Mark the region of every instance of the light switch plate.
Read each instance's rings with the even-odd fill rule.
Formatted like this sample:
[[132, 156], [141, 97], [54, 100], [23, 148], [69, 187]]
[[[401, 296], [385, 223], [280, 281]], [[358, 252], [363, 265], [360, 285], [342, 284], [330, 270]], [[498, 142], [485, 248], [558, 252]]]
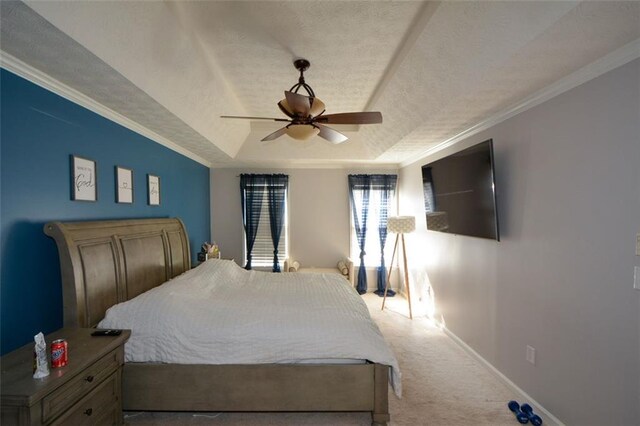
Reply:
[[634, 288], [638, 290], [640, 290], [640, 266], [635, 266], [634, 269]]
[[636, 256], [640, 256], [640, 233], [638, 233], [636, 237]]

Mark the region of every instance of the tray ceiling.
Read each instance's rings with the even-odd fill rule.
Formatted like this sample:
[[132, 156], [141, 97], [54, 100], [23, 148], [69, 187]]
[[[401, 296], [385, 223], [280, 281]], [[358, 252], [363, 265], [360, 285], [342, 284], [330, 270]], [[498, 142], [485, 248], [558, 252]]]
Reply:
[[[1, 2], [1, 50], [7, 54], [87, 97], [214, 167], [260, 166], [264, 167], [372, 164], [379, 166], [406, 163], [587, 65], [640, 38], [640, 2], [525, 2], [306, 1], [98, 2]], [[370, 110], [383, 112], [383, 124], [360, 126], [334, 126], [350, 139], [337, 147], [317, 137], [307, 141], [296, 141], [286, 136], [266, 144], [259, 139], [280, 127], [278, 123], [219, 119], [219, 115], [282, 116], [275, 104], [298, 79], [292, 61], [302, 56], [312, 62], [305, 79], [327, 106], [327, 113]]]

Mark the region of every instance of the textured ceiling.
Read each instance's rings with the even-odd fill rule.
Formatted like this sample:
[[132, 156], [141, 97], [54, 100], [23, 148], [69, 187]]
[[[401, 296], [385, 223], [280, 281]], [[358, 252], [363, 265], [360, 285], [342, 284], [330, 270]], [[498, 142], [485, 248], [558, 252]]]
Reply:
[[[271, 167], [285, 165], [398, 164], [420, 156], [423, 152], [475, 125], [613, 51], [640, 38], [640, 2], [525, 2], [305, 1], [72, 2], [1, 2], [1, 50], [185, 149], [216, 167], [247, 165]], [[304, 143], [284, 137], [265, 144], [259, 140], [279, 127], [277, 123], [219, 119], [219, 115], [282, 116], [275, 104], [298, 79], [291, 60], [302, 56], [313, 64], [304, 77], [327, 106], [327, 113], [369, 110], [381, 111], [385, 121], [379, 125], [335, 127], [349, 136], [348, 142], [335, 146], [317, 137]]]

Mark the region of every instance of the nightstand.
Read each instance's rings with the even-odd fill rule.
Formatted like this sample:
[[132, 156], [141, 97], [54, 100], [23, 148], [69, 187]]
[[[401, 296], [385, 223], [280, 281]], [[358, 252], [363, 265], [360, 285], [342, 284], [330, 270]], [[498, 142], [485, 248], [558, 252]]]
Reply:
[[120, 336], [108, 336], [96, 337], [90, 336], [94, 329], [64, 328], [44, 337], [47, 343], [48, 357], [50, 362], [50, 345], [53, 340], [64, 338], [68, 343], [68, 365], [60, 368], [50, 369], [51, 375], [42, 379], [33, 379], [33, 343], [28, 344], [6, 355], [1, 358], [1, 417], [2, 425], [53, 425], [65, 424], [72, 425], [122, 424], [121, 378], [124, 359], [124, 346], [130, 335], [130, 330], [124, 330]]

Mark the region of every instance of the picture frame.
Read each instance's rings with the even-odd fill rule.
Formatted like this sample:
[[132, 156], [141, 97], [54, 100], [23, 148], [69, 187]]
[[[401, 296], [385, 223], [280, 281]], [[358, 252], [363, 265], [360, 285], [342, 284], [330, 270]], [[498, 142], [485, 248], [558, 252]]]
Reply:
[[71, 200], [76, 201], [80, 201], [97, 202], [97, 165], [96, 161], [75, 155], [70, 155], [71, 179]]
[[119, 203], [132, 204], [134, 201], [134, 193], [133, 170], [115, 165], [116, 196], [116, 202]]
[[148, 198], [148, 205], [152, 206], [156, 206], [160, 205], [160, 177], [156, 175], [147, 174]]

